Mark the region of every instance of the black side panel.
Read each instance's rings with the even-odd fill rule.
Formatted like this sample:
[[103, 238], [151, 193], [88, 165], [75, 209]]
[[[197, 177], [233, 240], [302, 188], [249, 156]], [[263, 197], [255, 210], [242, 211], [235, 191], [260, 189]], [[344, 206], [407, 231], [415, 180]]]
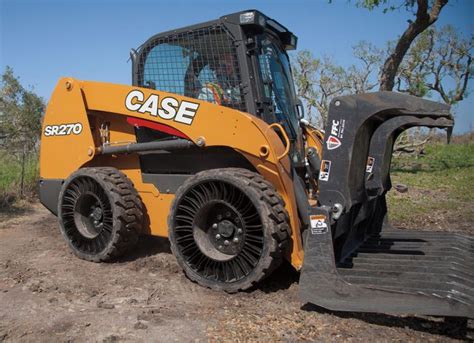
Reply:
[[144, 183], [150, 183], [154, 185], [161, 193], [175, 194], [177, 190], [191, 175], [171, 174], [152, 174], [142, 173], [142, 179]]
[[141, 155], [140, 158], [142, 173], [153, 174], [172, 174], [191, 175], [204, 170], [219, 168], [242, 168], [255, 171], [252, 164], [240, 154], [231, 148], [219, 147], [210, 147], [205, 149], [197, 148], [193, 148], [183, 151], [175, 151], [172, 153], [164, 152], [145, 154]]
[[39, 190], [40, 202], [49, 210], [56, 216], [58, 212], [58, 205], [59, 195], [62, 185], [64, 181], [63, 179], [41, 179], [39, 182]]

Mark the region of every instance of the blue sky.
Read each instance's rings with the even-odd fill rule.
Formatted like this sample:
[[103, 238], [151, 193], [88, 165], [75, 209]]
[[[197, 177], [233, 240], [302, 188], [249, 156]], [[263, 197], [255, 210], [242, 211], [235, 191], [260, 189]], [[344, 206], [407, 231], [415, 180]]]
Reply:
[[[346, 0], [334, 0], [331, 5], [325, 0], [310, 0], [274, 1], [252, 0], [188, 1], [180, 0], [166, 1], [148, 0], [0, 0], [0, 66], [2, 73], [6, 65], [11, 66], [24, 84], [32, 86], [47, 101], [59, 77], [68, 76], [88, 80], [95, 80], [126, 84], [131, 83], [131, 63], [127, 62], [130, 48], [136, 48], [151, 35], [164, 31], [217, 18], [222, 15], [250, 8], [258, 9], [285, 25], [299, 37], [299, 49], [309, 49], [317, 56], [330, 55], [340, 64], [347, 65], [353, 63], [352, 46], [363, 39], [383, 48], [387, 41], [395, 39], [406, 27], [410, 14], [402, 10], [383, 15], [380, 10], [371, 12], [358, 7]], [[465, 36], [474, 29], [474, 0], [451, 0], [442, 13], [437, 26], [452, 24]], [[456, 116], [456, 134], [474, 129], [474, 93], [454, 109]]]

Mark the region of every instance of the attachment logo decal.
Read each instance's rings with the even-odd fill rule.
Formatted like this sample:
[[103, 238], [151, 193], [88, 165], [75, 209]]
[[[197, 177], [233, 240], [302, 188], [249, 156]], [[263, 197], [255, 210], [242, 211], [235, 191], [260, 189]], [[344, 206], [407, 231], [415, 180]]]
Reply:
[[328, 150], [332, 150], [336, 149], [341, 146], [345, 127], [345, 120], [332, 120], [330, 135], [328, 138], [326, 142]]
[[328, 150], [333, 150], [337, 148], [342, 144], [340, 140], [337, 138], [333, 136], [329, 136], [328, 140], [326, 142]]

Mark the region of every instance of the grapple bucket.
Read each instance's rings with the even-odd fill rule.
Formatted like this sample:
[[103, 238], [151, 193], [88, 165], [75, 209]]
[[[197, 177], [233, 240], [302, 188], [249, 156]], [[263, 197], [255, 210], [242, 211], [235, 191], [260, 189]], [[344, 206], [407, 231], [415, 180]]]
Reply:
[[450, 316], [474, 317], [474, 237], [453, 233], [418, 231], [394, 229], [388, 222], [385, 195], [391, 186], [389, 172], [394, 141], [399, 134], [410, 127], [419, 126], [447, 128], [449, 137], [454, 123], [449, 111], [449, 106], [415, 97], [391, 92], [378, 92], [367, 94], [341, 97], [333, 100], [330, 107], [319, 180], [318, 206], [312, 208], [310, 216], [311, 227], [305, 231], [305, 258], [300, 280], [300, 293], [303, 300], [332, 310], [350, 311], [420, 314]]

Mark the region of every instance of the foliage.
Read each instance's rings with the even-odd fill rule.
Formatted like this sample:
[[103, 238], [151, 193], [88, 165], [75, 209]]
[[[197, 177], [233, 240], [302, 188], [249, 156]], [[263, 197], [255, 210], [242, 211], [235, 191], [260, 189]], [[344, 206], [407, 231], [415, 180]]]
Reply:
[[430, 96], [433, 92], [439, 94], [445, 103], [452, 105], [462, 100], [468, 95], [467, 90], [468, 81], [473, 78], [472, 52], [474, 45], [474, 33], [467, 39], [463, 39], [453, 27], [446, 26], [439, 30], [433, 28], [426, 31], [415, 41], [400, 68], [397, 78], [397, 90], [419, 96]]
[[356, 5], [371, 10], [382, 6], [384, 13], [405, 7], [406, 10], [411, 11], [414, 16], [414, 20], [408, 20], [408, 26], [405, 30], [399, 37], [392, 51], [387, 56], [382, 68], [380, 75], [380, 90], [386, 91], [390, 91], [394, 88], [396, 76], [400, 65], [414, 40], [423, 32], [436, 22], [443, 8], [449, 0], [356, 0]]
[[415, 6], [416, 0], [393, 1], [391, 0], [357, 0], [355, 4], [359, 7], [363, 7], [372, 10], [381, 7], [384, 13], [405, 7], [407, 10], [411, 9]]
[[21, 183], [22, 161], [12, 158], [11, 154], [0, 149], [0, 209], [11, 205], [18, 197], [20, 193], [27, 195], [32, 195], [36, 193], [37, 189], [39, 174], [38, 156], [36, 153], [26, 156], [24, 168], [24, 181], [23, 190], [21, 190]]
[[[322, 59], [316, 58], [308, 51], [303, 51], [297, 54], [295, 65], [295, 80], [298, 91], [298, 95], [306, 102], [306, 114], [310, 121], [319, 125], [323, 125], [326, 121], [329, 103], [332, 97], [343, 94], [345, 90], [346, 77], [346, 73], [343, 68], [332, 63], [330, 59], [326, 57]], [[316, 108], [322, 118], [316, 118], [313, 112], [313, 108]]]
[[1, 77], [0, 92], [0, 146], [11, 151], [22, 149], [29, 151], [35, 148], [40, 137], [41, 129], [41, 120], [45, 107], [44, 100], [33, 92], [33, 90], [29, 90], [23, 87], [11, 68], [7, 67], [4, 73]]
[[[468, 86], [473, 74], [472, 55], [474, 39], [472, 33], [470, 39], [465, 39], [449, 25], [438, 30], [434, 28], [427, 30], [417, 38], [405, 58], [396, 77], [398, 91], [421, 97], [431, 97], [438, 94], [444, 102], [451, 105], [463, 100], [468, 94]], [[332, 99], [337, 96], [367, 92], [376, 89], [379, 84], [379, 77], [383, 70], [382, 60], [393, 51], [394, 42], [389, 42], [385, 51], [363, 41], [354, 46], [353, 50], [356, 63], [345, 68], [329, 57], [322, 57], [314, 56], [310, 51], [301, 51], [293, 61], [293, 67], [298, 94], [304, 101], [308, 119], [312, 122], [321, 126], [325, 123], [329, 104]], [[411, 138], [404, 134], [401, 139]], [[320, 113], [320, 118], [314, 110]], [[415, 133], [422, 133], [418, 129]]]
[[[316, 57], [310, 52], [306, 50], [299, 52], [293, 62], [293, 68], [295, 80], [298, 91], [298, 96], [303, 99], [306, 106], [306, 115], [309, 121], [316, 125], [323, 126], [326, 122], [329, 104], [332, 98], [347, 94], [362, 93], [370, 91], [376, 87], [378, 83], [374, 80], [382, 59], [383, 52], [368, 42], [362, 41], [353, 47], [353, 53], [357, 60], [357, 64], [353, 64], [346, 68], [339, 65], [328, 56]], [[318, 114], [313, 111], [315, 108]]]
[[29, 195], [36, 191], [38, 176], [38, 155], [36, 150], [41, 132], [41, 120], [45, 107], [43, 99], [35, 94], [33, 90], [23, 87], [11, 68], [7, 67], [1, 78], [0, 93], [0, 207], [8, 206], [20, 196]]

